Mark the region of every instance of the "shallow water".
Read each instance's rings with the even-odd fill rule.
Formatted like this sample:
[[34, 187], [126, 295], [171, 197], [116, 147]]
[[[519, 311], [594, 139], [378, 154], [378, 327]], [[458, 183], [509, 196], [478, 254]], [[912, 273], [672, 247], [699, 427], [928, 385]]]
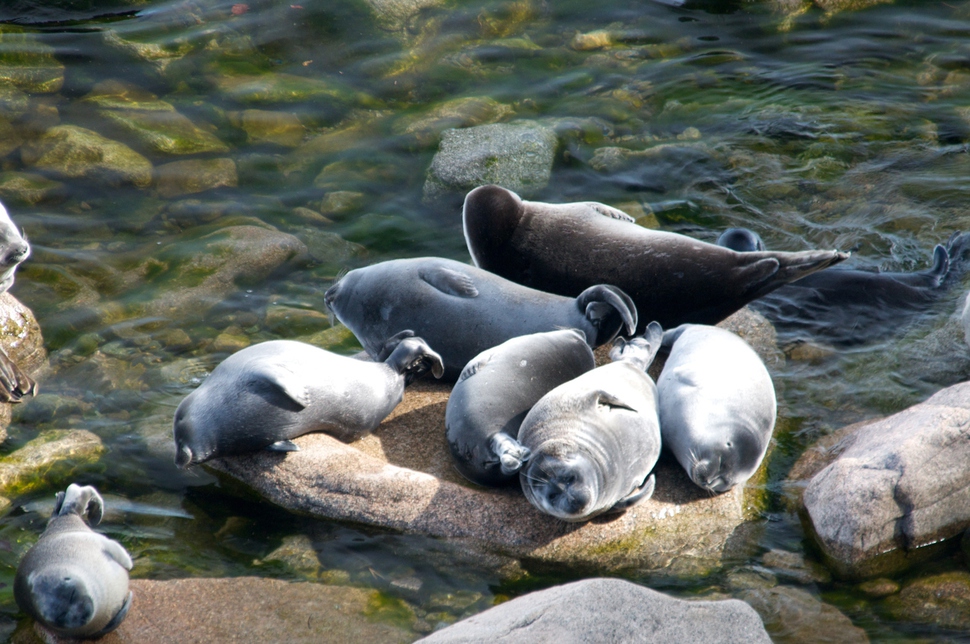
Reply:
[[[17, 143], [0, 148], [0, 195], [34, 247], [11, 292], [37, 313], [54, 369], [42, 382], [42, 396], [17, 408], [4, 449], [10, 451], [48, 428], [85, 428], [101, 436], [111, 452], [82, 477], [118, 501], [102, 527], [131, 551], [139, 577], [266, 575], [300, 579], [318, 574], [264, 559], [287, 539], [306, 534], [324, 567], [323, 583], [354, 583], [383, 590], [390, 620], [415, 610], [422, 630], [483, 609], [498, 599], [582, 576], [575, 570], [530, 570], [515, 580], [439, 541], [305, 519], [223, 490], [208, 473], [176, 471], [167, 441], [176, 404], [231, 350], [219, 334], [259, 340], [301, 336], [348, 354], [360, 348], [320, 315], [280, 324], [267, 311], [325, 312], [322, 293], [342, 270], [395, 257], [435, 254], [468, 262], [460, 227], [460, 195], [432, 204], [422, 200], [424, 180], [443, 128], [532, 118], [554, 125], [560, 140], [550, 183], [534, 196], [545, 201], [598, 200], [641, 215], [640, 222], [712, 241], [729, 225], [755, 228], [772, 249], [836, 248], [853, 251], [853, 265], [898, 271], [926, 268], [934, 245], [970, 227], [965, 205], [970, 197], [970, 2], [898, 2], [862, 10], [785, 12], [794, 3], [689, 1], [682, 8], [641, 0], [453, 1], [430, 7], [398, 26], [379, 22], [364, 1], [249, 2], [245, 5], [204, 0], [51, 2], [18, 0], [0, 11], [0, 62], [28, 58], [63, 82], [41, 87], [17, 79], [23, 94], [0, 101], [5, 140], [36, 137], [58, 123], [87, 127], [129, 145], [157, 166], [187, 158], [232, 158], [239, 185], [179, 196], [116, 181], [62, 178], [38, 201], [3, 193], [3, 181], [18, 172], [36, 172]], [[769, 466], [770, 504], [757, 545], [759, 553], [776, 548], [814, 555], [795, 517], [784, 510], [780, 482], [805, 446], [844, 424], [896, 411], [970, 375], [968, 367], [926, 350], [925, 338], [944, 325], [967, 290], [958, 279], [936, 310], [898, 337], [804, 359], [795, 356], [773, 372], [781, 399], [778, 444]], [[234, 224], [270, 225], [308, 244], [312, 258], [166, 318], [148, 304], [198, 283], [177, 271], [198, 256], [204, 235]], [[171, 155], [109, 120], [91, 99], [107, 81], [123, 81], [143, 102], [161, 98], [190, 120], [212, 148]], [[0, 626], [11, 632], [18, 614], [10, 591], [17, 559], [42, 529], [51, 496], [67, 482], [52, 480], [46, 488], [18, 499], [0, 523]], [[879, 641], [959, 640], [967, 635], [895, 620], [851, 585], [832, 582], [811, 587]], [[297, 114], [306, 146], [252, 139], [238, 123], [246, 108]], [[634, 578], [683, 596], [724, 591], [727, 569], [704, 579]], [[239, 76], [300, 76], [276, 94], [240, 86]], [[452, 115], [441, 117], [442, 107], [458, 97], [489, 97]], [[603, 152], [615, 147], [654, 154], [615, 162]], [[960, 558], [948, 554], [932, 566], [966, 569]], [[417, 592], [391, 582], [418, 579]]]

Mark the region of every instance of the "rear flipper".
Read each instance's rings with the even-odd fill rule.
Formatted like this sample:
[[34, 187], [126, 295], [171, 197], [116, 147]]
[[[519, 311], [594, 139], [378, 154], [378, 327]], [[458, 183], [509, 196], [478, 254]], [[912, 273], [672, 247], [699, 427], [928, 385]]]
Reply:
[[501, 465], [501, 470], [504, 475], [509, 476], [516, 474], [523, 466], [527, 462], [531, 455], [531, 450], [518, 442], [510, 436], [502, 432], [498, 432], [491, 437], [490, 444], [490, 449], [496, 456]]
[[638, 318], [636, 307], [631, 298], [622, 290], [614, 286], [599, 284], [585, 290], [576, 298], [577, 306], [584, 314], [586, 318], [597, 330], [596, 337], [592, 339], [591, 346], [596, 347], [610, 341], [620, 333], [632, 336], [635, 332]]
[[627, 340], [617, 337], [610, 351], [610, 359], [614, 362], [626, 361], [631, 363], [641, 370], [646, 371], [652, 363], [660, 347], [664, 337], [664, 333], [660, 324], [653, 320], [646, 328], [643, 335]]
[[93, 526], [100, 523], [103, 513], [103, 499], [93, 486], [81, 486], [71, 483], [65, 492], [58, 492], [56, 496], [55, 505], [52, 516], [61, 516], [71, 513], [79, 515], [83, 518], [87, 515], [88, 523]]
[[279, 452], [291, 452], [300, 451], [300, 447], [290, 440], [286, 440], [284, 439], [270, 444], [264, 448], [268, 451]]
[[608, 512], [621, 512], [644, 500], [651, 498], [655, 488], [655, 474], [650, 474], [639, 488], [635, 489], [631, 494], [617, 502]]
[[444, 373], [444, 366], [441, 356], [430, 348], [428, 344], [421, 338], [414, 336], [414, 332], [410, 330], [405, 330], [388, 339], [385, 344], [380, 354], [381, 359], [398, 373], [405, 376], [405, 384], [408, 385], [421, 375], [430, 370], [436, 378], [441, 378]]
[[37, 383], [20, 369], [4, 352], [0, 349], [0, 402], [19, 403], [26, 395], [37, 395]]

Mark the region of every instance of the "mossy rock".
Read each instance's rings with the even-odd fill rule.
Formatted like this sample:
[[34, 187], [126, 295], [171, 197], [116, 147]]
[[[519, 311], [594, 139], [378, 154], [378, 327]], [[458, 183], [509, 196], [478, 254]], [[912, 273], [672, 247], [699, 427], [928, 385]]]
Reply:
[[22, 204], [30, 206], [36, 206], [43, 203], [59, 203], [65, 200], [68, 195], [66, 187], [61, 183], [39, 174], [12, 171], [0, 173], [0, 196], [6, 203]]
[[60, 125], [50, 129], [38, 138], [24, 145], [20, 150], [25, 165], [68, 178], [95, 180], [109, 185], [132, 184], [140, 188], [146, 188], [151, 184], [153, 167], [150, 161], [124, 144], [107, 138], [91, 130], [73, 125]]
[[97, 461], [106, 449], [100, 439], [94, 434], [85, 430], [49, 430], [43, 432], [19, 449], [0, 459], [0, 494], [9, 497], [14, 497], [51, 486], [60, 487], [60, 483], [68, 482], [87, 466]]
[[0, 25], [0, 84], [8, 83], [25, 92], [32, 94], [44, 94], [58, 92], [64, 84], [65, 66], [55, 59], [53, 48], [42, 43], [33, 35], [28, 33], [22, 28], [11, 25]]
[[885, 599], [885, 607], [892, 617], [901, 621], [934, 624], [943, 628], [965, 631], [970, 630], [970, 572], [962, 571], [955, 571], [923, 578], [909, 584], [898, 593]]
[[156, 188], [158, 195], [164, 198], [173, 198], [207, 191], [218, 188], [238, 187], [238, 172], [234, 161], [229, 158], [217, 158], [215, 159], [192, 159], [160, 165], [156, 170]]

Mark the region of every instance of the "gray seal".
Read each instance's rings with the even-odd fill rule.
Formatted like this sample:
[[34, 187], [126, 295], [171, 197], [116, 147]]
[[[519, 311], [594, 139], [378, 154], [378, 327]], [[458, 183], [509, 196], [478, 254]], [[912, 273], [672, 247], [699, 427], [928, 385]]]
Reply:
[[[11, 219], [5, 207], [0, 203], [0, 293], [7, 292], [14, 282], [16, 269], [30, 255], [30, 246]], [[37, 395], [37, 383], [24, 372], [0, 348], [0, 402], [17, 403], [28, 395]]]
[[712, 493], [724, 492], [745, 481], [757, 470], [767, 451], [776, 419], [776, 400], [774, 388], [766, 367], [754, 350], [737, 335], [716, 327], [700, 325], [684, 325], [664, 333], [663, 345], [671, 349], [657, 382], [659, 397], [659, 417], [664, 447], [670, 450], [695, 484]]
[[[831, 345], [843, 347], [856, 345], [898, 333], [921, 315], [932, 310], [947, 292], [949, 285], [957, 283], [966, 271], [970, 257], [970, 233], [954, 233], [946, 243], [935, 246], [930, 267], [922, 271], [908, 272], [886, 272], [856, 269], [842, 266], [810, 275], [781, 287], [751, 303], [752, 308], [763, 314], [783, 333], [793, 335], [793, 340], [820, 340]], [[765, 250], [762, 238], [750, 229], [732, 228], [723, 232], [716, 243], [740, 252], [755, 252]]]
[[584, 333], [591, 348], [610, 341], [622, 330], [632, 335], [637, 319], [636, 308], [627, 295], [615, 287], [603, 284], [591, 286], [574, 299], [530, 289], [473, 266], [442, 258], [413, 258], [387, 261], [350, 271], [326, 292], [325, 302], [338, 319], [352, 331], [370, 355], [375, 356], [388, 337], [404, 329], [411, 329], [430, 344], [442, 357], [445, 367], [445, 378], [453, 382], [468, 362], [478, 354], [513, 337], [563, 328], [577, 328]]
[[99, 524], [103, 511], [103, 500], [94, 487], [71, 484], [66, 491], [57, 493], [54, 510], [44, 532], [19, 563], [14, 582], [14, 597], [21, 610], [58, 635], [79, 638], [97, 638], [117, 628], [128, 613], [132, 597], [128, 587], [132, 561], [126, 550], [118, 543], [92, 530], [84, 520], [86, 514], [93, 526]]
[[519, 336], [481, 353], [466, 365], [448, 399], [445, 417], [446, 437], [458, 471], [472, 482], [487, 486], [500, 486], [518, 480], [518, 473], [530, 451], [517, 442], [519, 427], [527, 413], [540, 398], [554, 388], [594, 368], [595, 360], [583, 334], [574, 328]]
[[519, 442], [530, 450], [532, 456], [520, 471], [520, 480], [525, 497], [542, 512], [568, 522], [584, 521], [606, 512], [623, 510], [651, 496], [655, 485], [653, 470], [661, 450], [661, 438], [657, 410], [657, 388], [646, 372], [660, 346], [663, 333], [659, 324], [653, 322], [647, 326], [645, 335], [628, 341], [618, 338], [610, 352], [612, 363], [599, 367], [557, 387], [541, 398], [528, 413], [519, 430]]
[[218, 365], [204, 382], [181, 402], [175, 413], [173, 430], [176, 449], [175, 464], [182, 468], [218, 457], [267, 449], [274, 451], [294, 451], [299, 448], [289, 439], [320, 430], [348, 443], [373, 430], [401, 402], [405, 386], [429, 369], [439, 378], [443, 372], [441, 358], [421, 339], [406, 330], [388, 339], [378, 355], [378, 363], [338, 355], [302, 342], [283, 340], [263, 342], [235, 353]]
[[476, 266], [532, 288], [573, 297], [593, 284], [610, 283], [627, 293], [636, 305], [641, 323], [639, 333], [647, 320], [656, 320], [666, 329], [688, 322], [710, 324], [719, 322], [749, 302], [789, 282], [847, 259], [848, 254], [835, 251], [773, 252], [741, 253], [682, 235], [643, 228], [624, 212], [596, 202], [553, 204], [521, 200], [514, 192], [492, 185], [474, 188], [466, 197], [463, 209], [463, 224], [466, 243]]

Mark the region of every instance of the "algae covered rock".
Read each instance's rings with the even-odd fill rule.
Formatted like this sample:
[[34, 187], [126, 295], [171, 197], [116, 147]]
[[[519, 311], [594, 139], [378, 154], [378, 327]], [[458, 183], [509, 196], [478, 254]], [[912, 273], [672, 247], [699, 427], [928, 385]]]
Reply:
[[228, 113], [229, 120], [232, 125], [243, 130], [246, 134], [248, 142], [254, 144], [267, 144], [290, 148], [294, 148], [301, 145], [307, 130], [295, 113], [275, 111], [251, 109], [237, 112]]
[[970, 572], [962, 571], [955, 571], [918, 579], [906, 586], [898, 594], [885, 599], [885, 607], [894, 618], [902, 621], [934, 624], [944, 628], [965, 631], [970, 630]]
[[367, 100], [339, 81], [313, 78], [282, 73], [268, 73], [264, 74], [222, 75], [215, 78], [216, 89], [228, 98], [241, 104], [283, 104], [310, 101], [319, 101], [331, 108], [343, 107], [347, 108]]
[[833, 606], [823, 602], [807, 591], [789, 586], [776, 586], [768, 588], [753, 588], [740, 592], [739, 598], [751, 605], [761, 617], [772, 640], [778, 644], [797, 644], [803, 642], [842, 644], [864, 644], [870, 641], [864, 630], [853, 625], [849, 618]]
[[[0, 495], [11, 497], [22, 495], [41, 488], [72, 480], [84, 467], [98, 460], [105, 450], [100, 438], [87, 430], [47, 430], [16, 451], [0, 459]], [[0, 505], [8, 505], [8, 500], [0, 496]]]
[[148, 187], [152, 181], [152, 164], [144, 157], [122, 143], [106, 138], [94, 131], [74, 125], [60, 125], [50, 129], [38, 138], [23, 145], [20, 151], [24, 162], [28, 166], [60, 176], [73, 179], [87, 179], [105, 183], [109, 185], [132, 184], [140, 188]]
[[53, 93], [60, 90], [64, 82], [65, 67], [54, 56], [54, 49], [42, 43], [33, 35], [26, 32], [23, 28], [0, 23], [0, 85], [8, 83], [25, 92], [36, 94]]
[[55, 203], [63, 201], [67, 198], [67, 190], [63, 183], [55, 181], [39, 174], [11, 171], [7, 172], [0, 172], [0, 198], [6, 203], [22, 204], [33, 206], [43, 203]]
[[207, 191], [212, 189], [238, 186], [238, 174], [235, 162], [229, 158], [217, 158], [215, 159], [193, 159], [173, 162], [161, 165], [156, 170], [156, 189], [159, 196], [166, 198], [173, 198]]

